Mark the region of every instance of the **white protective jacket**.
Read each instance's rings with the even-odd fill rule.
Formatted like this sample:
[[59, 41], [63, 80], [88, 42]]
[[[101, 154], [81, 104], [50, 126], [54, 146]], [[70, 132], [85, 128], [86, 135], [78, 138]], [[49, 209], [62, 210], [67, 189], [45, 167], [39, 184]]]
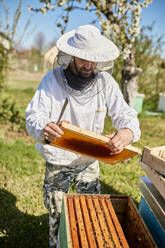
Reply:
[[69, 86], [65, 87], [67, 83], [61, 68], [56, 68], [55, 73], [51, 71], [44, 77], [33, 98], [26, 108], [26, 128], [28, 132], [33, 138], [39, 142], [36, 147], [41, 156], [48, 162], [52, 164], [63, 165], [80, 165], [86, 163], [91, 163], [91, 159], [81, 156], [77, 154], [54, 147], [50, 145], [39, 143], [44, 140], [43, 130], [47, 123], [57, 121], [67, 96], [68, 99], [68, 104], [64, 112], [62, 119], [68, 121], [72, 124], [82, 128], [84, 128], [97, 133], [102, 133], [104, 128], [104, 122], [106, 113], [111, 117], [112, 123], [117, 130], [125, 128], [131, 129], [134, 135], [133, 142], [136, 142], [140, 137], [139, 121], [138, 120], [136, 111], [128, 105], [125, 101], [117, 83], [109, 73], [103, 72], [98, 73], [95, 84], [89, 89], [83, 93], [77, 94], [78, 91], [70, 89], [69, 92]]

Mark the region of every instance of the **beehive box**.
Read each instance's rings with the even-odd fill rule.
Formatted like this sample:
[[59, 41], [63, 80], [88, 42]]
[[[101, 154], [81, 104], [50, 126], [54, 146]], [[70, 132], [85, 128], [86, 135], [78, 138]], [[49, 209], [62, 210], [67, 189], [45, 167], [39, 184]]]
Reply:
[[141, 158], [141, 162], [147, 165], [153, 169], [163, 173], [165, 174], [165, 146], [162, 146], [158, 147], [151, 148], [147, 147], [144, 147], [143, 150]]
[[63, 121], [61, 124], [60, 128], [64, 131], [64, 135], [62, 137], [58, 138], [54, 141], [51, 142], [50, 145], [82, 155], [97, 160], [112, 164], [125, 160], [139, 154], [141, 154], [141, 151], [137, 148], [130, 145], [129, 145], [122, 151], [118, 154], [112, 155], [110, 155], [110, 149], [108, 145], [106, 144], [109, 142], [109, 138], [103, 135], [95, 133], [85, 129], [80, 128], [76, 126]]
[[141, 163], [141, 167], [143, 168], [147, 175], [150, 179], [151, 181], [157, 189], [165, 201], [165, 177], [157, 172], [157, 171], [153, 169], [149, 166], [145, 164], [142, 161]]
[[131, 198], [127, 196], [101, 195], [82, 195], [66, 194], [64, 195], [59, 232], [59, 240], [60, 248], [108, 248], [125, 248], [129, 247], [136, 248], [152, 248], [157, 247], [153, 239], [138, 212]]
[[144, 147], [142, 154], [140, 163], [142, 168], [143, 168], [147, 175], [164, 199], [165, 201], [165, 146], [162, 146], [158, 147], [152, 148], [146, 147]]
[[164, 248], [165, 240], [165, 201], [151, 181], [148, 177], [144, 176], [140, 177], [139, 187], [142, 194], [140, 203], [139, 207], [139, 211], [142, 217], [149, 229], [152, 234], [153, 237], [158, 245], [158, 247], [160, 247]]

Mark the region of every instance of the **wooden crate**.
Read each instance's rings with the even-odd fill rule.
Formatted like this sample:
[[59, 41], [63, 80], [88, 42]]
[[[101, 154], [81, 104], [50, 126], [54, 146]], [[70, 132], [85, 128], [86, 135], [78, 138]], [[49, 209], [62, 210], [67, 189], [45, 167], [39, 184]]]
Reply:
[[101, 195], [83, 195], [65, 194], [64, 196], [62, 209], [60, 222], [59, 239], [60, 248], [96, 248], [94, 247], [103, 248], [110, 248], [115, 247], [124, 248], [128, 247], [137, 248], [152, 248], [157, 247], [153, 239], [138, 212], [132, 200], [129, 196]]
[[142, 168], [143, 168], [147, 175], [150, 179], [151, 181], [157, 189], [165, 201], [165, 177], [161, 175], [155, 170], [149, 166], [142, 162], [140, 162]]
[[143, 168], [147, 175], [150, 179], [151, 181], [157, 189], [164, 199], [165, 199], [165, 146], [161, 146], [159, 147], [150, 148], [148, 147], [144, 147], [142, 154], [140, 163], [142, 168]]
[[105, 136], [95, 133], [85, 129], [80, 128], [76, 126], [69, 124], [66, 122], [62, 122], [61, 126], [59, 127], [64, 131], [64, 135], [60, 138], [55, 139], [57, 140], [51, 142], [50, 145], [80, 154], [96, 160], [102, 161], [107, 163], [114, 164], [120, 161], [122, 161], [141, 153], [141, 151], [137, 148], [130, 145], [126, 147], [123, 151], [118, 154], [114, 155], [110, 155], [110, 150], [107, 144], [109, 142], [109, 138]]
[[153, 148], [145, 147], [144, 146], [141, 158], [141, 162], [147, 165], [155, 170], [165, 173], [165, 146], [161, 146]]
[[[162, 230], [164, 230], [164, 238], [165, 236], [165, 201], [158, 190], [157, 189], [153, 184], [150, 179], [146, 176], [142, 176], [141, 178], [140, 176], [139, 187], [142, 194], [141, 200], [142, 200], [142, 204], [139, 204], [143, 206], [143, 203], [145, 201], [144, 205], [146, 204], [148, 205], [156, 220], [160, 225]], [[146, 220], [147, 218], [147, 213], [144, 211], [145, 207], [143, 207], [142, 212], [144, 212], [145, 217]], [[155, 223], [151, 224], [154, 226]], [[142, 198], [144, 198], [144, 200], [143, 202]], [[150, 221], [152, 220], [148, 220], [148, 222]], [[156, 230], [157, 232], [160, 230]], [[157, 227], [157, 224], [156, 225]]]

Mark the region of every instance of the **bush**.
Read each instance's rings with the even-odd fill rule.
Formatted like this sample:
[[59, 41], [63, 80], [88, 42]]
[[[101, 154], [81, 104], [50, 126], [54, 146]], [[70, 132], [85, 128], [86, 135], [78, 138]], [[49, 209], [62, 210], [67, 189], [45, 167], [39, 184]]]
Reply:
[[0, 123], [2, 124], [11, 122], [10, 123], [16, 124], [18, 130], [20, 131], [25, 130], [25, 119], [20, 116], [20, 112], [15, 105], [15, 103], [10, 103], [9, 104], [8, 99], [5, 99], [0, 101]]

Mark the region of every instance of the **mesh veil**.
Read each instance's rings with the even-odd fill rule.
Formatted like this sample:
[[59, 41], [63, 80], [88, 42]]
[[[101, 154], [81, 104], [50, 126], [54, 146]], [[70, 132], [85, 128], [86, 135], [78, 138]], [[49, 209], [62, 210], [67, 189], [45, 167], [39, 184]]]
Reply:
[[[73, 57], [69, 55], [60, 51], [59, 52], [57, 56], [56, 61], [54, 61], [53, 72], [58, 84], [66, 91], [68, 95], [70, 95], [80, 104], [85, 104], [89, 102], [92, 98], [98, 94], [105, 88], [105, 84], [104, 83], [101, 85], [98, 84], [99, 73], [97, 72], [102, 71], [97, 68], [102, 68], [106, 66], [107, 66], [107, 62], [105, 62], [97, 63], [97, 65], [95, 71], [94, 70], [95, 75], [94, 79], [92, 79], [88, 85], [82, 90], [76, 90], [70, 87], [65, 77], [64, 72], [63, 70], [67, 69], [67, 68], [72, 61]], [[113, 62], [109, 62], [108, 65], [109, 65], [109, 69], [112, 69], [113, 67]], [[55, 62], [57, 62], [60, 67], [58, 71], [55, 67]]]

